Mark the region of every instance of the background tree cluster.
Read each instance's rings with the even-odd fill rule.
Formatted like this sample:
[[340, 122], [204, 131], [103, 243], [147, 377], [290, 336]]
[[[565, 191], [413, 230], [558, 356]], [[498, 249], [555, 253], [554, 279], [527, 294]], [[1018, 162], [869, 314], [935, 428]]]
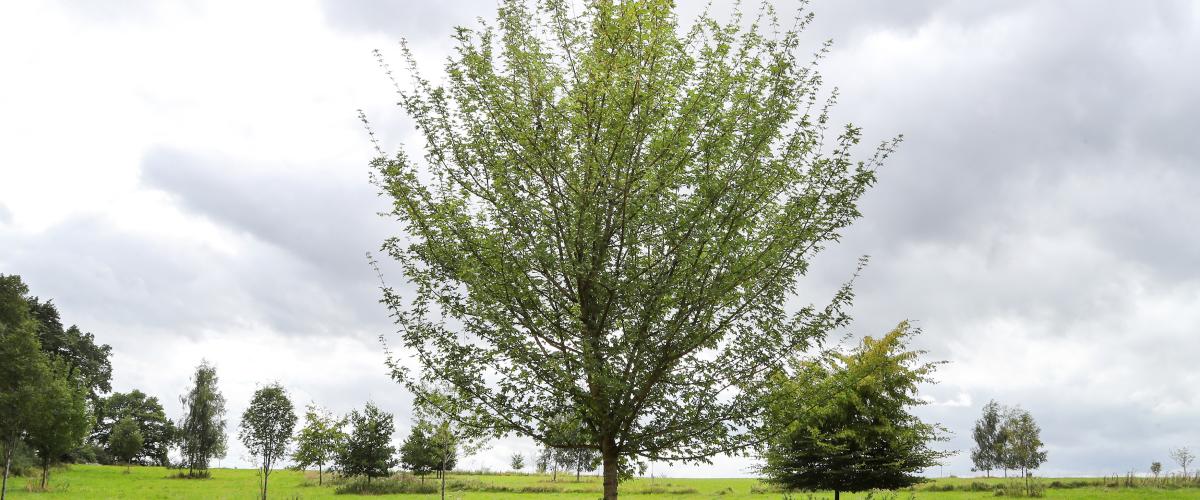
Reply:
[[1016, 407], [1002, 406], [993, 400], [984, 406], [982, 415], [976, 422], [972, 435], [976, 444], [970, 454], [975, 470], [986, 472], [989, 477], [993, 469], [1003, 469], [1005, 478], [1009, 469], [1020, 470], [1028, 490], [1029, 485], [1028, 481], [1031, 471], [1038, 469], [1048, 458], [1040, 437], [1040, 428], [1029, 411]]

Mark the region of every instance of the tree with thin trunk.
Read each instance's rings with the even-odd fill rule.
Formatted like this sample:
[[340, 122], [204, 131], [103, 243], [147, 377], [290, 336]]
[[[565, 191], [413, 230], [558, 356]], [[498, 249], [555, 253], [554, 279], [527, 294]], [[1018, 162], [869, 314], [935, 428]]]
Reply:
[[203, 360], [192, 377], [192, 388], [180, 398], [185, 413], [183, 418], [177, 426], [184, 465], [188, 468], [188, 477], [199, 478], [209, 477], [209, 463], [212, 458], [224, 457], [226, 451], [225, 418], [225, 399], [217, 387], [218, 381], [215, 367]]
[[1020, 470], [1024, 479], [1026, 493], [1030, 494], [1030, 481], [1031, 471], [1036, 470], [1047, 460], [1047, 453], [1040, 438], [1040, 428], [1029, 411], [1014, 407], [1004, 422], [1007, 456], [1006, 467]]
[[1157, 481], [1160, 474], [1162, 470], [1162, 466], [1161, 462], [1156, 461], [1151, 464], [1150, 468], [1150, 472], [1151, 472], [1155, 480]]
[[142, 451], [145, 441], [137, 422], [131, 416], [124, 416], [114, 425], [108, 438], [109, 448], [113, 455], [126, 465], [126, 472], [128, 474], [132, 460]]
[[33, 423], [40, 418], [37, 402], [44, 386], [51, 377], [48, 361], [39, 344], [36, 332], [37, 323], [30, 315], [27, 300], [28, 289], [19, 276], [0, 274], [0, 361], [0, 410], [0, 448], [3, 452], [3, 477], [0, 481], [0, 500], [5, 499], [13, 455], [18, 445], [26, 436]]
[[303, 469], [313, 466], [317, 466], [319, 475], [319, 485], [323, 485], [323, 471], [326, 465], [334, 461], [338, 448], [345, 438], [342, 428], [344, 424], [344, 420], [336, 418], [331, 412], [317, 408], [315, 405], [308, 405], [305, 417], [305, 424], [296, 437], [296, 449], [292, 457], [298, 468]]
[[257, 462], [260, 479], [259, 487], [262, 500], [267, 500], [269, 476], [276, 462], [286, 456], [289, 442], [297, 420], [293, 405], [284, 388], [276, 383], [261, 388], [255, 391], [250, 404], [242, 415], [240, 437], [253, 459]]
[[466, 413], [469, 409], [462, 400], [449, 396], [449, 387], [444, 385], [439, 388], [425, 386], [415, 402], [414, 410], [419, 419], [430, 423], [433, 430], [428, 437], [429, 448], [441, 480], [441, 499], [445, 499], [447, 472], [453, 468], [459, 453], [470, 455], [480, 450], [486, 445], [488, 438], [487, 430], [482, 427], [474, 426]]
[[24, 442], [34, 451], [42, 470], [40, 488], [46, 491], [51, 466], [55, 465], [65, 453], [81, 445], [93, 422], [87, 410], [87, 391], [68, 378], [66, 365], [60, 361], [52, 364], [48, 381], [43, 385], [35, 401], [35, 417], [29, 424]]
[[996, 401], [991, 400], [984, 406], [982, 416], [976, 422], [972, 434], [976, 445], [971, 451], [971, 458], [975, 471], [985, 471], [987, 476], [990, 477], [990, 472], [1001, 465], [1000, 457], [1004, 443], [1001, 434], [1002, 408]]
[[1182, 475], [1186, 478], [1188, 474], [1188, 466], [1194, 461], [1195, 456], [1188, 447], [1178, 447], [1169, 451], [1170, 458], [1178, 464], [1182, 469]]
[[383, 412], [374, 403], [368, 402], [362, 411], [352, 411], [346, 420], [352, 428], [338, 452], [337, 465], [343, 475], [350, 476], [365, 476], [368, 483], [375, 477], [386, 477], [396, 462], [394, 457], [395, 449], [390, 443], [394, 430], [393, 415]]
[[[403, 49], [412, 84], [396, 85], [401, 106], [415, 121], [426, 149], [423, 159], [381, 152], [373, 163], [375, 183], [389, 200], [404, 233], [386, 242], [383, 250], [399, 262], [413, 294], [383, 287], [404, 348], [388, 359], [396, 379], [418, 394], [424, 381], [450, 384], [473, 424], [524, 435], [556, 448], [589, 447], [602, 454], [605, 499], [616, 498], [622, 462], [633, 468], [639, 460], [702, 462], [715, 455], [743, 452], [760, 440], [749, 432], [763, 416], [757, 397], [769, 387], [768, 374], [793, 352], [807, 347], [847, 321], [843, 311], [853, 295], [848, 283], [825, 305], [787, 308], [813, 257], [859, 216], [858, 203], [897, 141], [888, 141], [863, 161], [856, 159], [859, 128], [830, 129], [831, 95], [822, 97], [815, 61], [799, 36], [811, 17], [802, 11], [784, 27], [769, 4], [756, 19], [744, 19], [740, 11], [725, 23], [704, 13], [692, 27], [679, 27], [672, 0], [587, 1], [581, 10], [564, 0], [541, 0], [533, 9], [521, 0], [501, 1], [496, 24], [459, 29], [443, 83], [422, 78], [410, 51]], [[561, 414], [580, 414], [589, 442], [562, 442], [547, 434], [548, 423]]]

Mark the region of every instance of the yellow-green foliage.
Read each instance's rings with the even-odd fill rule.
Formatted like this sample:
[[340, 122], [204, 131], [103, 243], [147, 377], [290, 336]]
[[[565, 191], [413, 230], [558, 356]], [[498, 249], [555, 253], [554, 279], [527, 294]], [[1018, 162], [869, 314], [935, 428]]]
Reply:
[[[24, 477], [10, 478], [9, 494], [16, 499], [202, 499], [209, 500], [253, 498], [258, 489], [255, 470], [212, 469], [212, 479], [202, 480], [169, 478], [173, 471], [158, 467], [133, 467], [131, 474], [124, 474], [124, 466], [75, 465], [52, 474], [51, 492], [28, 492], [26, 483], [37, 479]], [[551, 482], [549, 476], [528, 474], [472, 475], [452, 475], [448, 475], [448, 499], [479, 500], [537, 500], [594, 499], [600, 496], [601, 485], [598, 477], [585, 477], [578, 483], [572, 478]], [[621, 498], [676, 500], [779, 500], [783, 493], [754, 479], [660, 479], [636, 479], [622, 484]], [[1075, 500], [1191, 499], [1200, 497], [1200, 488], [1108, 487], [1099, 479], [1048, 478], [1038, 480], [1046, 487], [1045, 498]], [[316, 499], [391, 498], [426, 500], [439, 498], [438, 494], [415, 494], [363, 496], [334, 494], [339, 482], [327, 480], [325, 486], [316, 486], [316, 472], [281, 470], [272, 474], [271, 497], [281, 499]], [[1003, 479], [958, 478], [937, 480], [920, 485], [913, 492], [876, 493], [869, 498], [907, 500], [912, 493], [917, 499], [950, 500], [995, 498], [992, 487], [1005, 484]], [[843, 499], [866, 500], [867, 494], [843, 494]], [[817, 493], [811, 499], [828, 499], [833, 495]], [[1052, 486], [1055, 481], [1077, 487], [1057, 488]], [[808, 500], [808, 493], [797, 493], [792, 498]]]

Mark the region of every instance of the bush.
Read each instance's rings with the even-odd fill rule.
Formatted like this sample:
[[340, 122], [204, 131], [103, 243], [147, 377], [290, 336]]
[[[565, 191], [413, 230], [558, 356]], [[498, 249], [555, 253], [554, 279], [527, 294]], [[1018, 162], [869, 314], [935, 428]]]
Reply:
[[430, 494], [440, 492], [439, 486], [433, 482], [423, 483], [406, 478], [396, 478], [380, 478], [369, 481], [360, 478], [343, 482], [335, 490], [336, 494], [380, 495], [409, 493]]

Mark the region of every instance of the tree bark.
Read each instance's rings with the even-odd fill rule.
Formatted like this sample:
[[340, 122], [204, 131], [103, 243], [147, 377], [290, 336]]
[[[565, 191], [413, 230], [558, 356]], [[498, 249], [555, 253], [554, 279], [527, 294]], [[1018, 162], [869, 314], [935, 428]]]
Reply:
[[838, 490], [834, 490], [834, 500], [840, 500], [840, 491]]
[[441, 500], [445, 500], [445, 479], [446, 457], [443, 457], [441, 468], [442, 469], [441, 474]]
[[619, 456], [613, 439], [611, 437], [602, 439], [601, 446], [601, 451], [603, 463], [603, 500], [617, 500], [618, 496], [618, 483], [619, 477], [618, 466]]
[[319, 473], [319, 486], [323, 485], [323, 465], [319, 463], [318, 465]]
[[41, 490], [45, 491], [47, 487], [48, 477], [49, 462], [49, 458], [44, 458], [42, 462]]

